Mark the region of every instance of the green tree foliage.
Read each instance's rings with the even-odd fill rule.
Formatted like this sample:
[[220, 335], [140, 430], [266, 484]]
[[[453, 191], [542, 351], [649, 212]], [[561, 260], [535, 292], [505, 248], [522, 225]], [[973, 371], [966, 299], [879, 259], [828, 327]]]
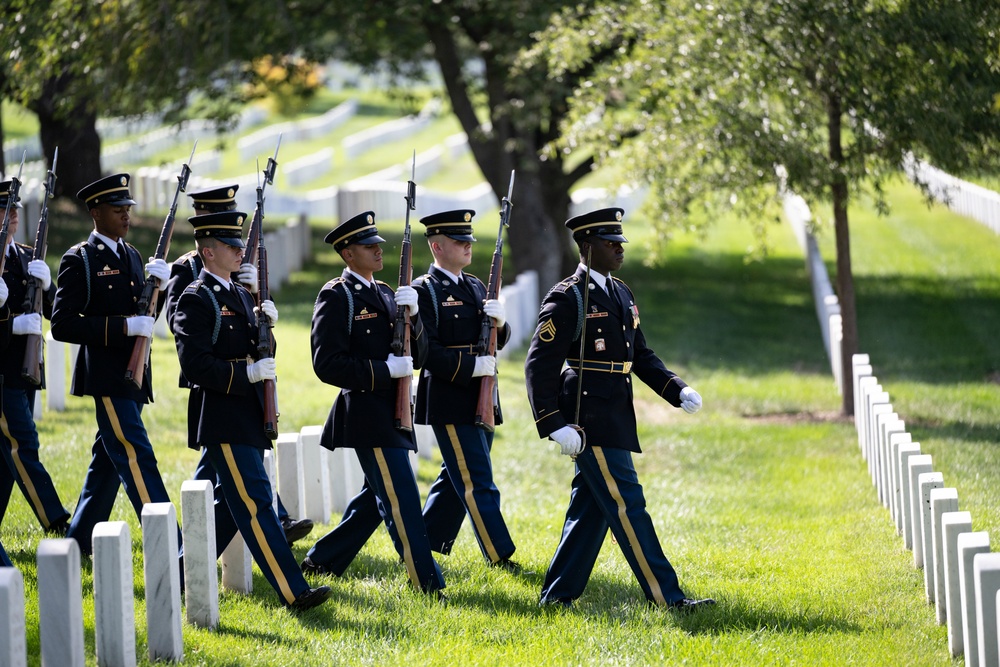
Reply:
[[[578, 87], [559, 147], [592, 149], [599, 163], [627, 165], [623, 178], [647, 184], [651, 193], [650, 206], [665, 235], [677, 227], [707, 225], [720, 208], [738, 208], [765, 235], [769, 204], [777, 201], [783, 185], [806, 198], [815, 214], [832, 209], [832, 215], [820, 215], [817, 223], [832, 219], [837, 249], [837, 289], [843, 316], [845, 378], [850, 376], [851, 356], [858, 348], [847, 209], [850, 198], [869, 192], [880, 202], [883, 183], [898, 173], [911, 154], [956, 172], [996, 166], [1000, 120], [995, 103], [1000, 84], [996, 61], [1000, 51], [1000, 16], [993, 1], [905, 0], [722, 0], [706, 3], [640, 0], [565, 11], [552, 23], [536, 52], [559, 75], [560, 67], [574, 67], [604, 49], [609, 35], [624, 36], [618, 57]], [[847, 386], [843, 409], [853, 413], [853, 399]], [[788, 178], [784, 184], [777, 166], [782, 165]]]

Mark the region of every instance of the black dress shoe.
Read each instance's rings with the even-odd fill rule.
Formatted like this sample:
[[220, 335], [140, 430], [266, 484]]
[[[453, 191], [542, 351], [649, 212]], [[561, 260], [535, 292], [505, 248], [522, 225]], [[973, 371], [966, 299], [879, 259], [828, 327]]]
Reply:
[[523, 570], [522, 566], [517, 562], [508, 558], [490, 563], [490, 566], [496, 568], [504, 570], [512, 574], [521, 574]]
[[301, 571], [305, 574], [332, 575], [336, 576], [327, 566], [314, 563], [308, 556], [303, 561], [300, 566]]
[[287, 517], [281, 520], [281, 524], [285, 535], [286, 542], [290, 545], [296, 541], [305, 537], [310, 533], [314, 525], [312, 521], [308, 519], [301, 519], [297, 520]]
[[326, 601], [333, 594], [329, 586], [321, 586], [320, 587], [308, 590], [298, 596], [290, 606], [290, 608], [296, 611], [302, 611], [310, 609], [319, 605]]
[[540, 600], [538, 604], [541, 607], [558, 607], [571, 608], [574, 603], [572, 599], [566, 598], [557, 598], [548, 598]]
[[69, 524], [67, 520], [63, 520], [50, 524], [43, 532], [60, 537], [65, 537], [69, 528]]
[[693, 599], [683, 598], [683, 599], [670, 603], [667, 605], [670, 610], [685, 612], [685, 613], [694, 611], [701, 607], [716, 605], [716, 600], [708, 598], [704, 599]]

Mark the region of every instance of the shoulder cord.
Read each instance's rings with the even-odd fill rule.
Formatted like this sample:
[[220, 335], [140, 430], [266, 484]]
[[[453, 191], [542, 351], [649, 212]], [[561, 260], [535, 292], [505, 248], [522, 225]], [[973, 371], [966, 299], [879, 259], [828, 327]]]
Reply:
[[86, 243], [82, 243], [78, 245], [85, 269], [85, 278], [87, 297], [83, 309], [84, 312], [88, 308], [91, 296], [91, 281], [89, 256], [86, 250]]
[[214, 346], [217, 342], [221, 327], [221, 310], [217, 300], [209, 287], [203, 282], [201, 282], [198, 287], [199, 290], [203, 290], [205, 294], [207, 294], [213, 306], [215, 314], [215, 321], [212, 338], [212, 345]]
[[352, 329], [354, 316], [354, 300], [353, 296], [346, 282], [340, 283], [344, 285], [344, 291], [347, 298], [348, 310], [347, 324], [348, 334], [350, 336]]

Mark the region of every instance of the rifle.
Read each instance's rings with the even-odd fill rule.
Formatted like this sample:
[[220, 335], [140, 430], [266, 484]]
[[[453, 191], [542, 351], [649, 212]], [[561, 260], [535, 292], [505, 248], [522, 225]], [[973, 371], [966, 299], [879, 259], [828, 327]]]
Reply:
[[[54, 197], [55, 192], [56, 170], [58, 158], [58, 146], [54, 152], [51, 168], [48, 170], [44, 186], [45, 190], [31, 260], [44, 260], [47, 252], [48, 214], [48, 200]], [[26, 337], [26, 344], [21, 373], [23, 379], [36, 386], [42, 386], [42, 370], [44, 354], [44, 339], [39, 334], [31, 334]], [[39, 279], [30, 278], [27, 283], [26, 293], [23, 309], [24, 313], [42, 313], [43, 291]]]
[[[266, 300], [270, 299], [269, 291], [267, 257], [262, 226], [264, 218], [263, 209], [264, 200], [263, 193], [264, 187], [258, 174], [258, 184], [256, 190], [256, 207], [252, 224], [258, 229], [256, 244], [257, 252], [258, 291], [257, 296], [258, 348], [258, 359], [274, 357], [274, 342], [272, 331], [273, 324], [260, 306]], [[266, 378], [263, 382], [264, 398], [264, 430], [269, 439], [276, 440], [278, 436], [278, 418], [276, 388], [275, 381]], [[274, 169], [277, 164], [275, 160], [270, 159], [264, 172], [264, 184], [273, 183]]]
[[[487, 300], [499, 298], [503, 256], [503, 229], [509, 226], [512, 204], [511, 200], [515, 173], [512, 169], [507, 196], [501, 201], [500, 222], [495, 249], [492, 260], [487, 290]], [[497, 378], [495, 374], [481, 378], [474, 423], [485, 430], [492, 432], [495, 428], [495, 407], [497, 403]], [[484, 314], [480, 336], [476, 346], [477, 356], [496, 356], [497, 332], [491, 317]]]
[[[585, 263], [586, 269], [584, 285], [582, 310], [584, 314], [584, 319], [581, 331], [578, 357], [580, 361], [580, 365], [577, 376], [577, 390], [575, 402], [575, 422], [568, 425], [577, 430], [581, 438], [581, 450], [586, 447], [586, 435], [584, 430], [580, 425], [581, 405], [582, 401], [584, 364], [586, 335], [586, 315], [588, 307], [591, 278], [590, 277], [590, 268], [592, 261], [592, 246], [588, 243]], [[571, 457], [575, 460], [576, 456]]]
[[[243, 256], [242, 263], [256, 265], [257, 261], [258, 239], [261, 234], [260, 224], [255, 211], [251, 218], [251, 223], [248, 231], [245, 250]], [[272, 183], [277, 165], [276, 159], [280, 148], [281, 138], [280, 132], [273, 157], [268, 158], [268, 161], [264, 171], [265, 177], [261, 192], [263, 195], [263, 188]], [[259, 220], [263, 221], [263, 215]]]
[[[179, 195], [185, 191], [191, 171], [190, 167], [197, 145], [195, 141], [188, 163], [184, 163], [178, 176], [178, 184], [169, 210], [163, 225], [154, 256], [157, 259], [166, 259], [173, 230]], [[137, 336], [125, 374], [125, 380], [138, 389], [142, 388], [144, 375], [149, 359], [151, 339], [143, 336]], [[159, 280], [149, 275], [145, 281], [137, 305], [137, 314], [155, 317], [159, 292]]]
[[[415, 209], [416, 192], [415, 177], [415, 152], [414, 150], [411, 171], [411, 179], [407, 184], [405, 224], [401, 248], [398, 287], [411, 285], [412, 277], [412, 255], [410, 221], [410, 211]], [[397, 380], [394, 424], [395, 428], [408, 432], [412, 432], [412, 376], [408, 375]], [[409, 309], [404, 306], [397, 306], [392, 345], [393, 354], [399, 356], [410, 356], [410, 326]]]
[[14, 207], [19, 200], [20, 180], [26, 155], [26, 151], [24, 151], [17, 176], [12, 178], [10, 184], [2, 222], [0, 226], [0, 279], [2, 279], [3, 270], [7, 255], [7, 247], [9, 236], [10, 209]]

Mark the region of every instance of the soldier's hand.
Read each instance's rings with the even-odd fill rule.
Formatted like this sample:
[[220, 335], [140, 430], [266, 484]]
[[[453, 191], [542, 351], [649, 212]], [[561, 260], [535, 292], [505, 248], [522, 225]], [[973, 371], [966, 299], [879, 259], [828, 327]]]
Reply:
[[402, 356], [390, 355], [386, 361], [391, 378], [399, 378], [404, 377], [413, 373], [413, 364], [411, 356]]
[[139, 336], [148, 338], [152, 337], [154, 322], [154, 318], [149, 316], [134, 316], [126, 319], [126, 334], [129, 336]]
[[29, 334], [41, 335], [42, 331], [41, 324], [41, 315], [37, 313], [30, 313], [15, 316], [12, 323], [13, 335], [31, 335]]
[[266, 300], [262, 302], [261, 306], [254, 308], [254, 312], [257, 317], [259, 317], [262, 310], [272, 326], [278, 321], [278, 311], [272, 300]]
[[506, 321], [505, 309], [502, 303], [499, 300], [494, 299], [490, 300], [486, 300], [484, 303], [483, 311], [489, 316], [495, 320], [497, 328], [503, 328]]
[[247, 369], [248, 378], [251, 383], [257, 383], [266, 380], [276, 380], [276, 362], [274, 358], [268, 357], [248, 364]]
[[702, 406], [702, 399], [699, 393], [690, 387], [684, 387], [680, 393], [681, 407], [686, 413], [693, 414], [700, 410]]
[[489, 355], [476, 357], [474, 371], [473, 369], [472, 377], [479, 377], [495, 375], [496, 373], [496, 358], [490, 354]]
[[36, 259], [29, 262], [27, 268], [27, 273], [32, 277], [40, 281], [43, 290], [48, 290], [51, 285], [51, 272], [45, 261], [40, 259]]
[[243, 263], [240, 267], [237, 277], [239, 282], [246, 286], [251, 293], [256, 294], [259, 288], [257, 270], [252, 263]]
[[550, 434], [549, 437], [561, 445], [561, 454], [568, 456], [577, 456], [582, 450], [582, 439], [579, 432], [571, 426], [567, 425], [560, 428]]
[[6, 302], [9, 296], [9, 289], [5, 281], [0, 278], [0, 307], [2, 307]]
[[145, 265], [145, 270], [148, 275], [158, 280], [158, 286], [161, 291], [166, 289], [170, 274], [170, 265], [166, 261], [162, 259], [151, 258], [149, 262]]
[[418, 297], [416, 290], [410, 286], [403, 286], [398, 288], [395, 294], [395, 301], [398, 306], [404, 306], [409, 308], [411, 317], [415, 315], [419, 312]]

